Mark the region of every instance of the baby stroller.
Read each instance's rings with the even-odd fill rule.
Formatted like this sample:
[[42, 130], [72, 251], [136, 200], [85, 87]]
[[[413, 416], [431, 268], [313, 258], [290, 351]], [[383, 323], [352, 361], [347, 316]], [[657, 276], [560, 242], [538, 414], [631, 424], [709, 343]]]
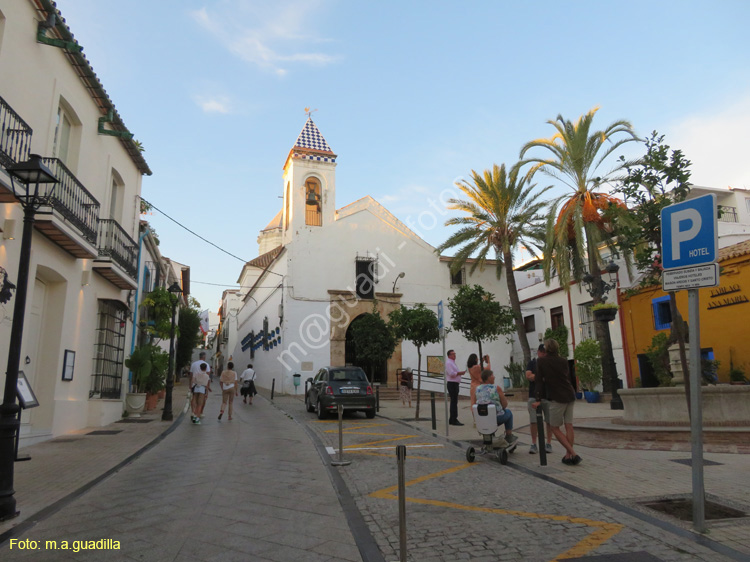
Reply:
[[[475, 404], [472, 409], [476, 427], [478, 431], [482, 436], [483, 442], [482, 446], [478, 453], [482, 455], [494, 455], [502, 465], [506, 465], [508, 461], [508, 455], [516, 450], [518, 441], [514, 441], [512, 444], [508, 445], [504, 438], [496, 438], [495, 434], [499, 427], [497, 423], [497, 408], [495, 404]], [[469, 463], [474, 462], [476, 453], [475, 448], [471, 445], [466, 452], [466, 458]]]

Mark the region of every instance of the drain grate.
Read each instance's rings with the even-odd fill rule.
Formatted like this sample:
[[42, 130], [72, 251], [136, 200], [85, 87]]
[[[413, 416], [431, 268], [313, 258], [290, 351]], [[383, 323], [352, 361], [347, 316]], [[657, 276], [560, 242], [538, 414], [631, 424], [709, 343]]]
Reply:
[[123, 431], [124, 430], [96, 430], [85, 434], [88, 435], [112, 435], [117, 434]]
[[[693, 503], [691, 499], [664, 499], [652, 501], [641, 502], [641, 505], [677, 518], [683, 521], [692, 521], [692, 513]], [[747, 514], [739, 510], [709, 500], [705, 500], [705, 520], [731, 519], [746, 517]]]
[[[692, 466], [692, 459], [670, 459], [674, 462], [687, 465], [688, 466]], [[724, 463], [721, 463], [709, 460], [703, 459], [703, 466], [720, 466]]]
[[153, 421], [153, 419], [133, 418], [124, 418], [114, 423], [148, 423], [152, 421]]

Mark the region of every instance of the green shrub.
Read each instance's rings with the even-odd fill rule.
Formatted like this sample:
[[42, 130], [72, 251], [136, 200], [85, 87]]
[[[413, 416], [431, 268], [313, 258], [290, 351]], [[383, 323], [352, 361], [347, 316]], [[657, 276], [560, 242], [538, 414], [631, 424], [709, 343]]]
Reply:
[[653, 336], [651, 345], [645, 352], [648, 360], [658, 381], [660, 387], [672, 386], [672, 375], [669, 360], [668, 350], [669, 344], [668, 338], [666, 333], [660, 333]]
[[524, 388], [528, 386], [528, 381], [525, 376], [525, 369], [522, 364], [511, 361], [509, 364], [504, 366], [504, 368], [508, 374], [511, 381], [511, 386], [514, 388]]
[[597, 385], [601, 382], [602, 378], [601, 345], [597, 340], [591, 339], [587, 339], [578, 344], [575, 348], [574, 353], [574, 357], [576, 361], [576, 374], [583, 388], [590, 391], [594, 391]]
[[553, 329], [548, 327], [544, 334], [544, 340], [549, 339], [555, 339], [559, 345], [559, 356], [567, 358], [569, 354], [568, 342], [568, 329], [564, 324], [560, 324], [559, 326]]

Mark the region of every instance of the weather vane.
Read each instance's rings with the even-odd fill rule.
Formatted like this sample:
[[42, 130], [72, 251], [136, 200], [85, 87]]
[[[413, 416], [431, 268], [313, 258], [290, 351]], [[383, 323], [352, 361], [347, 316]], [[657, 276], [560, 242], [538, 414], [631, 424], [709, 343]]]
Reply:
[[311, 110], [310, 107], [305, 107], [305, 112], [309, 119], [310, 118], [311, 118], [312, 113], [316, 111], [317, 111], [317, 109]]

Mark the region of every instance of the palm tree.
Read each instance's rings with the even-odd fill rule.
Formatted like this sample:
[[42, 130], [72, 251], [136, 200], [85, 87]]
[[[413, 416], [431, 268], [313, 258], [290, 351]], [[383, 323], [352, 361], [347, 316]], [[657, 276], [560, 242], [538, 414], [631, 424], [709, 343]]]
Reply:
[[[551, 137], [528, 142], [521, 150], [521, 159], [531, 149], [538, 147], [544, 148], [552, 154], [550, 158], [534, 157], [521, 161], [520, 165], [535, 164], [526, 175], [530, 177], [540, 170], [571, 188], [574, 193], [563, 195], [553, 203], [546, 232], [544, 263], [545, 267], [545, 276], [548, 282], [553, 261], [562, 286], [568, 288], [571, 278], [579, 282], [587, 269], [595, 277], [599, 276], [602, 264], [599, 248], [603, 243], [612, 244], [612, 216], [606, 212], [610, 205], [625, 206], [620, 200], [608, 194], [598, 192], [599, 187], [608, 181], [621, 165], [603, 174], [598, 171], [604, 160], [624, 143], [638, 140], [629, 122], [625, 120], [615, 121], [602, 131], [591, 131], [592, 119], [599, 108], [594, 108], [573, 123], [560, 115], [553, 121], [548, 121], [558, 132]], [[615, 141], [612, 137], [620, 134], [624, 135]], [[596, 296], [594, 302], [599, 303], [602, 297]]]
[[[616, 243], [613, 234], [615, 213], [608, 212], [612, 205], [625, 207], [619, 199], [597, 191], [603, 184], [610, 180], [622, 164], [605, 173], [597, 171], [606, 159], [624, 143], [638, 140], [629, 121], [623, 120], [615, 121], [602, 131], [592, 131], [592, 120], [598, 108], [594, 108], [573, 123], [560, 115], [553, 121], [548, 121], [558, 131], [552, 137], [532, 141], [523, 146], [520, 153], [520, 159], [530, 150], [537, 147], [543, 148], [552, 154], [548, 158], [534, 157], [523, 160], [521, 164], [533, 163], [529, 176], [540, 170], [570, 187], [574, 193], [564, 195], [556, 200], [548, 217], [544, 251], [544, 277], [549, 283], [551, 267], [554, 263], [562, 287], [569, 292], [571, 277], [580, 283], [587, 270], [593, 278], [591, 293], [593, 305], [605, 301], [601, 275], [602, 263], [600, 248], [604, 243], [613, 251]], [[605, 389], [613, 392], [612, 408], [615, 408], [617, 376], [609, 333], [609, 326], [602, 320], [595, 322], [596, 338], [601, 342]], [[626, 262], [629, 266], [629, 256], [625, 254]]]
[[472, 169], [470, 181], [456, 182], [456, 186], [467, 196], [468, 200], [450, 199], [448, 209], [466, 212], [467, 216], [454, 217], [445, 222], [446, 226], [457, 225], [462, 227], [436, 249], [439, 253], [449, 248], [461, 246], [451, 265], [451, 272], [456, 274], [471, 256], [477, 255], [470, 271], [484, 267], [489, 252], [493, 249], [497, 261], [497, 278], [501, 278], [504, 271], [516, 328], [526, 364], [530, 361], [530, 350], [524, 326], [519, 297], [513, 272], [513, 252], [520, 245], [525, 245], [534, 256], [533, 246], [540, 246], [542, 219], [541, 211], [546, 203], [538, 199], [549, 187], [536, 191], [536, 184], [530, 184], [529, 178], [520, 174], [520, 166], [514, 165], [508, 174], [504, 163], [480, 174]]

